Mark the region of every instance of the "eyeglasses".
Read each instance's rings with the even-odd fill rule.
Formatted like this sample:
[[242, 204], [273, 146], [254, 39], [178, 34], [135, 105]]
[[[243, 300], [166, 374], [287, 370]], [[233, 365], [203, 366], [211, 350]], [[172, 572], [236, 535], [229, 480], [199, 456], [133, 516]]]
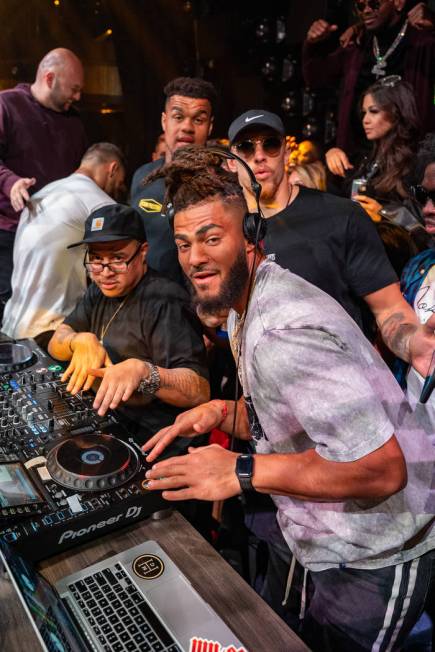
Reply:
[[426, 190], [423, 186], [419, 185], [415, 186], [411, 186], [411, 190], [412, 194], [417, 202], [419, 203], [421, 207], [424, 207], [430, 199], [435, 207], [435, 190], [431, 191]]
[[355, 5], [358, 11], [362, 13], [365, 9], [367, 7], [368, 7], [373, 11], [378, 11], [380, 7], [381, 3], [380, 0], [356, 0]]
[[99, 274], [103, 272], [104, 268], [108, 268], [110, 272], [117, 273], [126, 273], [129, 265], [137, 255], [142, 247], [142, 242], [136, 250], [132, 256], [126, 261], [115, 262], [109, 263], [104, 263], [89, 261], [86, 260], [86, 256], [89, 255], [87, 251], [85, 255], [84, 265], [87, 271], [95, 274]]
[[274, 157], [279, 155], [282, 146], [283, 140], [278, 137], [271, 136], [266, 138], [249, 139], [233, 144], [236, 150], [238, 155], [247, 160], [251, 159], [255, 154], [257, 144], [261, 145], [263, 150], [266, 155]]

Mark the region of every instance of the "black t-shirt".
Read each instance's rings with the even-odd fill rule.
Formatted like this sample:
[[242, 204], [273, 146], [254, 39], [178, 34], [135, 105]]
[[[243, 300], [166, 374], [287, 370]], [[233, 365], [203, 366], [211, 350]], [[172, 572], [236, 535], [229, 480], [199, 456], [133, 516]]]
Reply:
[[[190, 305], [190, 299], [187, 292], [177, 284], [149, 269], [146, 274], [128, 296], [124, 304], [107, 329], [103, 339], [104, 346], [114, 364], [130, 358], [135, 358], [152, 362], [161, 368], [188, 368], [208, 379], [208, 374], [201, 325]], [[63, 322], [78, 332], [92, 332], [99, 338], [124, 297], [116, 298], [107, 298], [93, 282], [75, 309]], [[143, 441], [163, 427], [172, 424], [178, 414], [186, 409], [167, 404], [155, 398], [145, 406], [121, 406], [117, 411], [140, 426], [139, 438]]]
[[161, 213], [165, 192], [165, 186], [164, 179], [158, 179], [144, 186], [143, 181], [150, 173], [160, 168], [164, 163], [163, 158], [141, 166], [134, 174], [131, 187], [131, 205], [138, 209], [144, 220], [149, 248], [147, 260], [153, 269], [179, 283], [184, 283], [181, 269], [178, 262], [177, 250], [175, 244], [172, 231], [167, 218]]
[[290, 206], [267, 220], [267, 232], [264, 243], [265, 253], [283, 267], [295, 273], [332, 296], [368, 334], [364, 327], [365, 315], [361, 297], [383, 288], [397, 281], [397, 277], [387, 257], [381, 241], [372, 222], [365, 212], [356, 202], [312, 189], [300, 187], [298, 195]]

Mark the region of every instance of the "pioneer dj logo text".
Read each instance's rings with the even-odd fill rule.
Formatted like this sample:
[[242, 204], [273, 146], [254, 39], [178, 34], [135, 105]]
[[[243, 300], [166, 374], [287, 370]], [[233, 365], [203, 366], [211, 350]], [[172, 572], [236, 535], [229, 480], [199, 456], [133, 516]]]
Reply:
[[122, 519], [128, 519], [137, 518], [140, 514], [143, 507], [131, 506], [125, 513], [121, 513], [117, 515], [90, 525], [90, 526], [76, 530], [67, 530], [63, 532], [57, 544], [61, 545], [64, 541], [76, 539], [91, 533], [116, 524]]
[[237, 648], [232, 645], [225, 647], [219, 643], [214, 641], [211, 641], [195, 637], [190, 639], [190, 648], [189, 652], [248, 652], [244, 647]]

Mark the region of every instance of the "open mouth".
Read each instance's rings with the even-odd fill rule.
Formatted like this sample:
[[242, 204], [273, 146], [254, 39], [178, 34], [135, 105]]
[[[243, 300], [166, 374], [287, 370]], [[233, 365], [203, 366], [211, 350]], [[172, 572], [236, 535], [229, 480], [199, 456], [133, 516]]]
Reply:
[[212, 271], [200, 271], [202, 272], [197, 272], [191, 275], [192, 280], [196, 283], [199, 284], [204, 283], [208, 281], [212, 278], [217, 275], [217, 273]]

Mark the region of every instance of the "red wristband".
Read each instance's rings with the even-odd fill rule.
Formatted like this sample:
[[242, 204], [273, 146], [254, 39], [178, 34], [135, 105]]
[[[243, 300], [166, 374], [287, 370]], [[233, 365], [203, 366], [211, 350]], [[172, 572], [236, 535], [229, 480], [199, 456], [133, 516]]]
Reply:
[[220, 426], [225, 419], [228, 415], [228, 409], [227, 405], [225, 401], [221, 400], [222, 401], [219, 401], [221, 405], [221, 419], [217, 425]]

